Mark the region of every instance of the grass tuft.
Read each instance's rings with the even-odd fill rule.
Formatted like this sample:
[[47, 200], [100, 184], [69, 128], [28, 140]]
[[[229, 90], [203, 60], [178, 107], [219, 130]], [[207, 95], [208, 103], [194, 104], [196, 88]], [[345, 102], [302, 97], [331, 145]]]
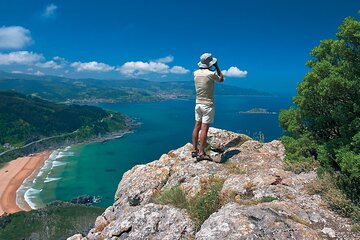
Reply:
[[278, 200], [278, 198], [270, 196], [265, 196], [261, 198], [260, 201], [261, 202], [271, 202], [277, 200]]
[[355, 223], [360, 223], [360, 207], [347, 198], [345, 194], [336, 186], [336, 175], [330, 175], [329, 173], [325, 173], [321, 178], [314, 180], [307, 185], [306, 189], [309, 194], [318, 194], [322, 196], [326, 203], [328, 207], [343, 217], [347, 217], [352, 219]]
[[318, 162], [314, 160], [298, 161], [287, 160], [285, 161], [284, 162], [284, 170], [289, 171], [291, 171], [297, 174], [299, 174], [302, 172], [306, 172], [315, 171], [320, 166], [319, 162]]
[[221, 203], [219, 193], [221, 191], [224, 181], [223, 179], [216, 177], [211, 177], [203, 182], [201, 188], [200, 192], [193, 198], [189, 200], [188, 207], [189, 213], [192, 218], [197, 224], [199, 226], [213, 213], [217, 211], [217, 210], [221, 208]]
[[305, 220], [297, 215], [293, 214], [289, 216], [290, 219], [298, 223], [309, 227], [310, 225], [310, 223]]
[[353, 224], [352, 227], [351, 231], [356, 233], [359, 232], [360, 232], [360, 224]]
[[187, 207], [187, 201], [186, 196], [182, 189], [181, 189], [179, 185], [176, 186], [169, 189], [166, 189], [162, 192], [160, 192], [153, 197], [153, 201], [160, 204], [165, 205], [171, 205], [175, 207], [180, 208], [186, 209]]
[[234, 174], [244, 174], [247, 172], [239, 166], [239, 163], [235, 162], [226, 162], [222, 165], [228, 170], [229, 173]]
[[194, 222], [197, 228], [200, 228], [201, 224], [213, 213], [217, 211], [221, 207], [221, 203], [219, 193], [221, 191], [224, 181], [222, 178], [212, 176], [207, 179], [203, 179], [201, 182], [201, 190], [197, 193], [195, 197], [187, 199], [185, 194], [179, 185], [163, 191], [156, 194], [153, 198], [153, 202], [160, 204], [167, 205], [171, 205], [179, 208], [186, 209], [189, 215]]

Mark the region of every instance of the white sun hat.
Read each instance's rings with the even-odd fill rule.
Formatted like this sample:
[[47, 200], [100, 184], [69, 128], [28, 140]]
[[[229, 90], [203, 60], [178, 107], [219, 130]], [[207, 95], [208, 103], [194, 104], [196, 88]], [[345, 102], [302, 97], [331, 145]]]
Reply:
[[205, 53], [200, 56], [200, 62], [198, 64], [199, 67], [202, 68], [209, 68], [214, 65], [217, 61], [217, 59], [212, 57], [212, 54], [210, 53]]

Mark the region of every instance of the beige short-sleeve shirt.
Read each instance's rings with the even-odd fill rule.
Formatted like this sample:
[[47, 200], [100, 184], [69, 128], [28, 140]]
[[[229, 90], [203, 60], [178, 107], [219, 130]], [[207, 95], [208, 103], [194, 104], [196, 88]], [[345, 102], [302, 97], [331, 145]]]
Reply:
[[200, 104], [213, 105], [214, 103], [214, 82], [217, 81], [219, 82], [220, 80], [219, 76], [213, 71], [208, 70], [210, 69], [201, 69], [194, 71], [194, 78], [196, 93], [196, 104]]

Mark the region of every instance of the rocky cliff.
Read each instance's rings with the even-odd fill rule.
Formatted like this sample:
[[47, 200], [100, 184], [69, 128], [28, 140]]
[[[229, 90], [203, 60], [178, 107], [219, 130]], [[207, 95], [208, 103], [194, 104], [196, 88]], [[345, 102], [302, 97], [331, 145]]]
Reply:
[[[208, 150], [215, 161], [211, 162], [207, 161], [195, 162], [191, 155], [191, 143], [161, 156], [160, 159], [144, 165], [137, 165], [124, 174], [116, 192], [114, 204], [106, 209], [104, 213], [96, 219], [94, 228], [85, 236], [78, 234], [69, 239], [201, 239], [207, 240], [232, 239], [355, 239], [360, 236], [356, 236], [351, 231], [350, 220], [342, 218], [329, 210], [319, 195], [309, 195], [306, 190], [306, 185], [316, 179], [316, 173], [312, 172], [297, 174], [283, 170], [283, 162], [285, 154], [284, 147], [280, 141], [275, 140], [268, 143], [260, 143], [244, 135], [214, 128], [210, 128], [208, 141], [212, 148]], [[215, 197], [218, 205], [215, 211], [204, 219], [199, 219], [199, 215], [194, 215], [191, 209], [201, 208], [205, 211], [209, 208], [213, 208], [214, 204], [206, 200], [198, 202], [193, 201], [206, 191], [206, 184], [211, 179], [216, 179], [219, 187]], [[183, 203], [188, 202], [188, 207], [180, 208], [182, 204], [160, 203], [157, 196], [176, 188], [185, 196]], [[207, 193], [209, 197], [214, 196], [214, 191], [210, 189]]]

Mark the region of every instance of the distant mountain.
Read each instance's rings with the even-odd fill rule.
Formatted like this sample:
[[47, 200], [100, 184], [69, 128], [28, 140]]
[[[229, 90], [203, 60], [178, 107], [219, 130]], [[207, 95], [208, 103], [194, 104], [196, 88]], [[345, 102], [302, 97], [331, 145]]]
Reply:
[[[40, 97], [44, 99], [59, 102], [111, 102], [154, 101], [166, 99], [187, 98], [192, 98], [195, 94], [194, 85], [193, 81], [184, 81], [162, 82], [149, 81], [141, 79], [119, 80], [80, 79], [76, 79], [54, 76], [38, 76], [23, 74], [15, 74], [0, 71], [0, 90], [11, 90]], [[241, 88], [224, 84], [218, 84], [216, 87], [216, 94], [221, 95], [272, 95], [252, 89]]]

